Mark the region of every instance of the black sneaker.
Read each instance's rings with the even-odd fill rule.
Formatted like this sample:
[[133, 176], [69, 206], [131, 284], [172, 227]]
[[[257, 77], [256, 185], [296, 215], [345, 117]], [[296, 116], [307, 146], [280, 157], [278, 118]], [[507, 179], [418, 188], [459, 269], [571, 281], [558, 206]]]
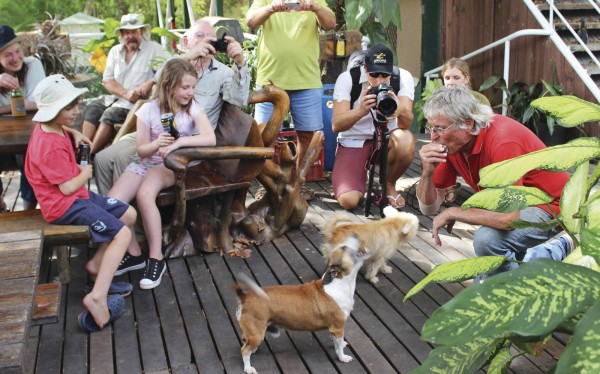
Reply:
[[143, 253], [139, 256], [133, 256], [126, 252], [126, 253], [121, 261], [119, 266], [115, 273], [115, 276], [118, 276], [133, 270], [141, 269], [146, 266], [146, 262]]
[[147, 266], [143, 277], [140, 281], [140, 288], [145, 289], [152, 289], [156, 287], [160, 284], [162, 276], [166, 270], [166, 264], [164, 260], [157, 260], [153, 258], [149, 258]]

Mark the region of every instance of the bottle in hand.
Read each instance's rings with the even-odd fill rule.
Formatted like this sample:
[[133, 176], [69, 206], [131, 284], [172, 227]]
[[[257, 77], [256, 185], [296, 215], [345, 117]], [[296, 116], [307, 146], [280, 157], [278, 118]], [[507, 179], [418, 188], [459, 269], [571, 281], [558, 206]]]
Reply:
[[84, 143], [80, 145], [80, 158], [79, 165], [84, 166], [89, 164], [90, 147], [88, 143]]
[[178, 139], [180, 135], [176, 127], [176, 125], [174, 121], [174, 117], [172, 113], [166, 113], [161, 116], [161, 121], [163, 128], [164, 131], [169, 133], [174, 139]]
[[13, 117], [20, 117], [26, 115], [25, 103], [24, 98], [21, 91], [19, 87], [11, 91], [11, 112]]

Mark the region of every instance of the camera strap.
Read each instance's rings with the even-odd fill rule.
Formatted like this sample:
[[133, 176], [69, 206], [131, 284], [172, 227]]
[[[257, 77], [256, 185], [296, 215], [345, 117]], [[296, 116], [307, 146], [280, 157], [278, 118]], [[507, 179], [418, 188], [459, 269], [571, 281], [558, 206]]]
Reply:
[[374, 129], [372, 148], [371, 154], [365, 165], [365, 170], [369, 170], [373, 166], [379, 164], [380, 161], [381, 151], [383, 147], [383, 142], [385, 141], [383, 133], [383, 126], [387, 126], [387, 121], [382, 121], [378, 120], [376, 114], [375, 116], [372, 109], [370, 113], [373, 119]]

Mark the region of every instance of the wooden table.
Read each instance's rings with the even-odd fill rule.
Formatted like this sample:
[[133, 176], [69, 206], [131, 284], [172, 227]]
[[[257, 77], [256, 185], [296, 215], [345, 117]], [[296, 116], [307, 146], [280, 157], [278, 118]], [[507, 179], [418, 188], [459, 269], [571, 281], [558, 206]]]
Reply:
[[30, 112], [26, 116], [20, 117], [13, 117], [9, 114], [4, 114], [0, 115], [0, 154], [14, 154], [25, 153], [29, 142], [30, 137], [36, 123], [32, 119], [34, 112]]
[[41, 248], [43, 240], [41, 229], [16, 233], [0, 234], [0, 373], [22, 373], [24, 356], [27, 346], [28, 330], [31, 320], [37, 282], [38, 278]]

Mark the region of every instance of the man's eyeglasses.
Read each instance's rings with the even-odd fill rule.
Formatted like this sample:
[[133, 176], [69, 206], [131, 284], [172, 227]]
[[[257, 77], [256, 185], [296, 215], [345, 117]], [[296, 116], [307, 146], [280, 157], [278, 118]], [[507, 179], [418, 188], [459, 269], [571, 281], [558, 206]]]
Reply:
[[453, 127], [456, 126], [456, 123], [453, 124], [447, 127], [431, 127], [428, 123], [425, 127], [426, 132], [429, 134], [434, 133], [442, 135], [447, 131]]
[[375, 78], [381, 77], [386, 78], [390, 77], [392, 75], [389, 73], [385, 73], [375, 72], [371, 73], [372, 72], [368, 73], [370, 77]]
[[204, 32], [198, 32], [194, 34], [193, 34], [196, 39], [203, 39], [208, 36], [216, 37], [216, 35], [214, 34], [208, 34]]

